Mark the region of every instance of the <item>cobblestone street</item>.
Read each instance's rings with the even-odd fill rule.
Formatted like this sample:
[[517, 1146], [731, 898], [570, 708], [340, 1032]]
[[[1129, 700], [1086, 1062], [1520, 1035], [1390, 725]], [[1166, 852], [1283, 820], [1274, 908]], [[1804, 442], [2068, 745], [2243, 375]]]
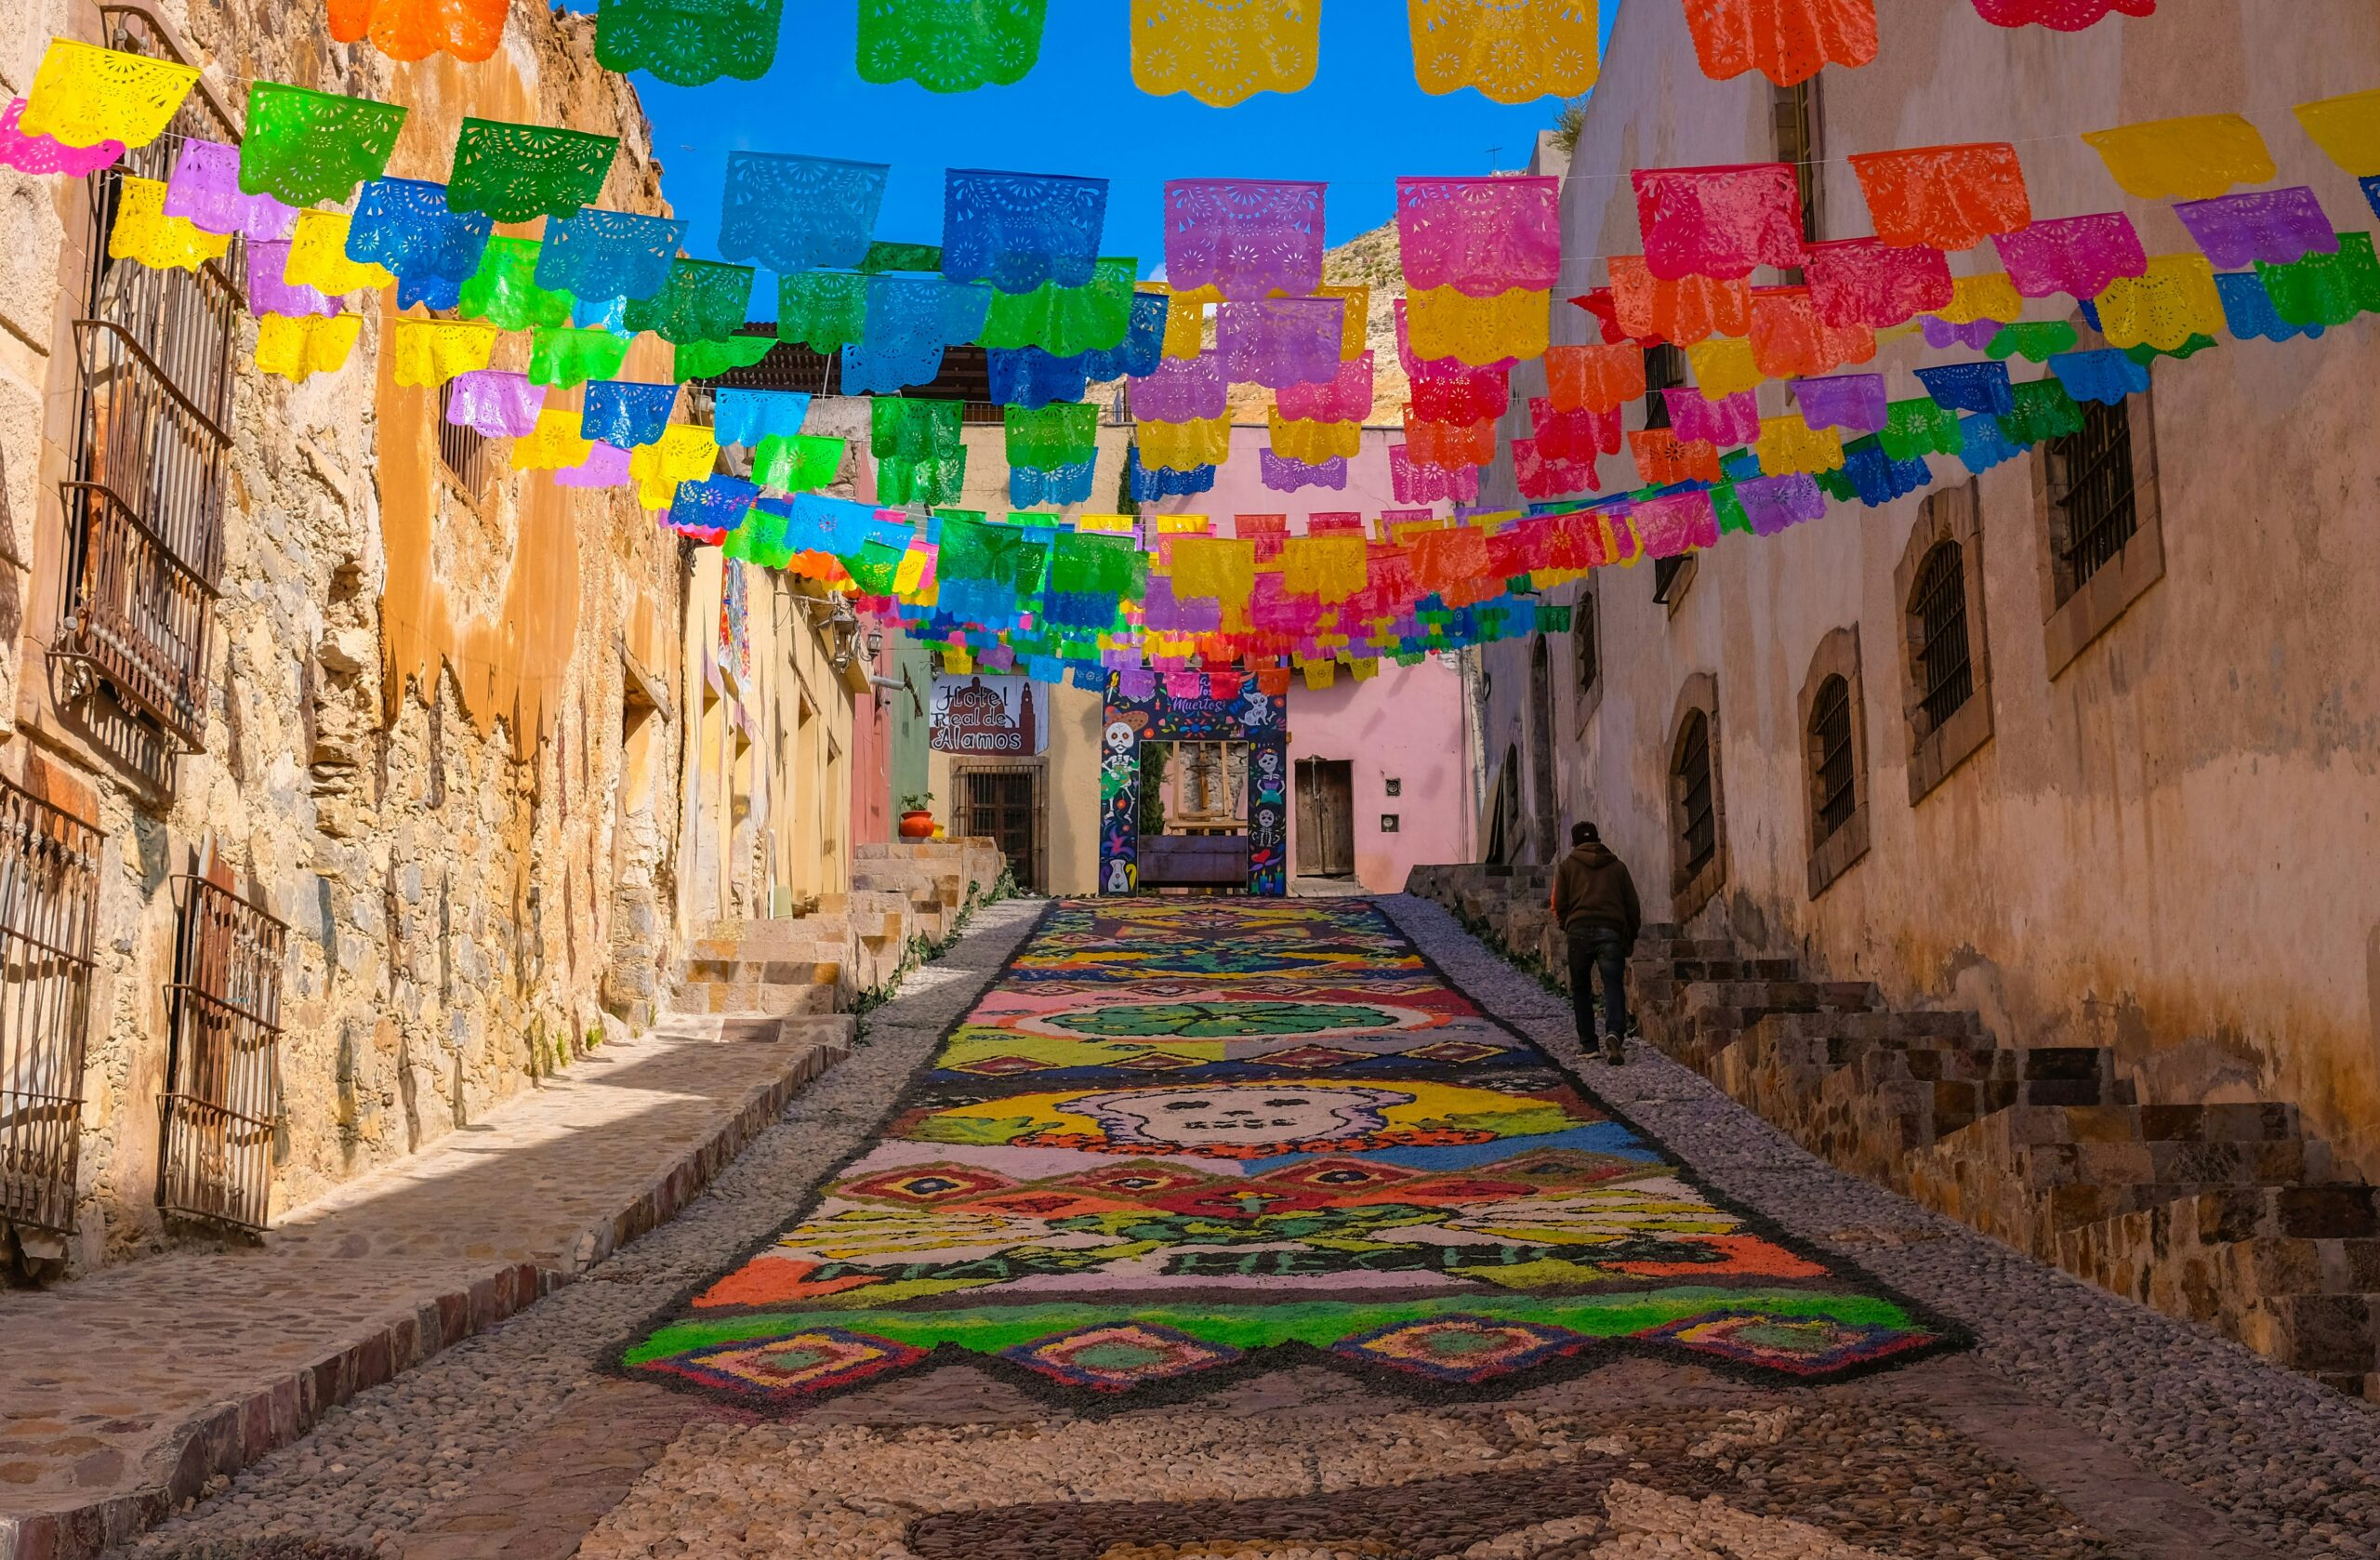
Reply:
[[[1379, 947], [1417, 949], [1459, 1030], [1469, 1003], [1577, 1071], [1582, 1119], [1598, 1100], [1678, 1164], [1645, 1236], [1693, 1244], [1736, 1218], [1778, 1254], [1708, 1266], [1690, 1291], [1666, 1277], [1630, 1303], [1706, 1305], [1731, 1284], [1771, 1313], [1731, 1356], [1674, 1345], [1698, 1333], [1629, 1309], [1624, 1341], [1565, 1282], [1484, 1300], [1450, 1257], [1436, 1282], [1466, 1285], [1461, 1311], [1534, 1329], [1519, 1355], [1462, 1337], [1442, 1309], [1406, 1368], [1266, 1338], [1338, 1302], [1229, 1285], [1134, 1299], [1145, 1265], [1015, 1279], [1024, 1258], [1063, 1243], [1012, 1245], [1004, 1272], [1039, 1299], [1017, 1312], [1098, 1313], [1099, 1338], [1059, 1361], [928, 1355], [991, 1314], [977, 1299], [845, 1307], [837, 1334], [926, 1345], [862, 1371], [779, 1314], [840, 1274], [816, 1228], [892, 1145], [933, 1143], [935, 1178], [1073, 1149], [974, 1146], [1000, 1134], [918, 1127], [919, 1101], [1002, 1100], [1002, 1122], [1027, 1117], [1011, 1052], [1063, 1067], [1085, 1059], [1012, 1042], [1093, 1027], [1018, 1017], [1022, 998], [1103, 952], [1050, 952], [1063, 910], [1017, 900], [988, 908], [960, 944], [867, 1017], [859, 1043], [682, 1212], [556, 1292], [352, 1402], [128, 1547], [150, 1557], [697, 1555], [1144, 1556], [1210, 1554], [2228, 1556], [2380, 1553], [2380, 1463], [2369, 1409], [2211, 1336], [2108, 1296], [1817, 1162], [1683, 1069], [1641, 1048], [1623, 1069], [1580, 1062], [1566, 1006], [1426, 903], [1398, 897], [1266, 912], [1342, 918], [1326, 938], [1292, 919], [1269, 935], [1325, 948], [1368, 925]], [[1308, 1048], [1298, 1086], [1235, 1090], [1221, 1082], [1246, 1050], [1185, 1042], [1227, 1009], [1153, 952], [1109, 968], [1103, 1001], [1203, 1002], [1197, 1020], [1129, 1051], [1190, 1059], [1162, 1088], [1227, 1096], [1173, 1128], [1175, 1149], [1117, 1158], [1147, 1174], [1226, 1141], [1240, 1093], [1286, 1113], [1340, 1085]], [[1444, 1142], [1478, 1117], [1450, 1106], [1384, 1150], [1347, 1130], [1291, 1159], [1346, 1169], [1488, 1150]], [[1398, 1130], [1394, 1104], [1431, 1089], [1400, 1042], [1372, 1049], [1377, 1135]], [[936, 1239], [961, 1259], [979, 1249], [881, 1212], [867, 1221], [912, 1289]], [[1871, 1343], [1887, 1314], [1941, 1344], [1832, 1371], [1848, 1330]], [[683, 1328], [701, 1328], [708, 1382], [618, 1364], [664, 1356]], [[1198, 1374], [1225, 1313], [1235, 1338], [1281, 1354]], [[1811, 1296], [1844, 1290], [1816, 1344], [1779, 1284]], [[1544, 1214], [1502, 1236], [1529, 1263], [1566, 1237]], [[994, 1052], [1012, 1059], [955, 1091], [931, 1080]], [[1439, 1210], [1447, 1225], [1501, 1227], [1478, 1209]], [[1205, 1160], [1268, 1175], [1270, 1157]], [[1334, 990], [1385, 972], [1334, 971]], [[1118, 1335], [1153, 1315], [1180, 1325]], [[990, 1051], [964, 1048], [1005, 1023]]]

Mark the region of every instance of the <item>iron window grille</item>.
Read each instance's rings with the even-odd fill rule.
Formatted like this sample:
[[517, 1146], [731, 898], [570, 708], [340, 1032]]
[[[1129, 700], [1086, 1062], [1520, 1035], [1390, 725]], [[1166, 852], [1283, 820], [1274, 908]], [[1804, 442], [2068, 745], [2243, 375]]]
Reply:
[[2082, 430], [2050, 442], [2047, 454], [2051, 500], [2060, 521], [2057, 538], [2059, 602], [2068, 599], [2107, 563], [2117, 557], [2139, 527], [2128, 406], [2093, 403], [2085, 405]]
[[1000, 848], [1020, 887], [1036, 892], [1046, 880], [1046, 843], [1041, 825], [1044, 804], [1045, 770], [1039, 763], [972, 766], [954, 774], [958, 807], [957, 834], [991, 838]]
[[1681, 737], [1673, 775], [1680, 787], [1680, 842], [1685, 864], [1682, 877], [1689, 880], [1714, 859], [1716, 843], [1715, 814], [1708, 718], [1701, 710], [1691, 711]]
[[[184, 751], [204, 747], [208, 638], [223, 562], [222, 512], [234, 345], [244, 304], [245, 246], [235, 236], [223, 258], [192, 270], [150, 268], [107, 257], [126, 176], [167, 179], [177, 150], [194, 136], [237, 145], [239, 135], [204, 81], [190, 95], [165, 134], [90, 178], [85, 314], [73, 324], [83, 386], [71, 475], [61, 485], [67, 537], [61, 615], [49, 654], [68, 665], [67, 698], [87, 697], [94, 679]], [[102, 7], [108, 47], [189, 63], [142, 10]]]
[[97, 829], [0, 778], [0, 1221], [63, 1235], [74, 1230], [83, 1062], [90, 998], [100, 834]]
[[1774, 88], [1772, 109], [1776, 160], [1792, 166], [1796, 174], [1802, 237], [1805, 243], [1818, 241], [1820, 188], [1818, 83], [1813, 78], [1790, 86]]
[[[1664, 390], [1683, 387], [1686, 381], [1686, 364], [1683, 352], [1673, 345], [1665, 343], [1647, 349], [1644, 353], [1646, 387], [1645, 426], [1647, 430], [1671, 428], [1672, 422]], [[1668, 604], [1689, 566], [1691, 554], [1683, 554], [1655, 561], [1653, 575], [1655, 602]]]
[[1823, 681], [1814, 700], [1810, 722], [1814, 768], [1815, 830], [1819, 842], [1830, 838], [1848, 823], [1857, 809], [1856, 780], [1852, 737], [1852, 713], [1847, 681], [1838, 674]]
[[438, 422], [440, 460], [448, 473], [474, 504], [485, 496], [489, 474], [488, 438], [475, 428], [448, 420], [447, 414], [453, 390], [452, 379], [441, 384], [438, 390]]
[[1653, 576], [1655, 602], [1668, 605], [1682, 592], [1687, 572], [1694, 561], [1693, 552], [1689, 551], [1656, 560]]
[[1571, 625], [1577, 691], [1581, 696], [1593, 691], [1600, 677], [1599, 653], [1596, 638], [1596, 601], [1592, 589], [1582, 589], [1574, 604]]
[[175, 975], [169, 988], [168, 1087], [163, 1102], [159, 1206], [165, 1211], [253, 1231], [264, 1229], [269, 1212], [272, 1141], [281, 1117], [277, 1062], [280, 989], [286, 926], [224, 887], [203, 877], [183, 875], [174, 879], [178, 919]]
[[1964, 551], [1956, 541], [1937, 542], [1922, 562], [1910, 611], [1921, 634], [1916, 658], [1924, 728], [1920, 734], [1939, 729], [1974, 694], [1974, 681], [1967, 623]]
[[1681, 350], [1668, 342], [1646, 349], [1643, 355], [1646, 374], [1645, 426], [1648, 430], [1671, 427], [1670, 412], [1663, 390], [1686, 384], [1686, 362]]

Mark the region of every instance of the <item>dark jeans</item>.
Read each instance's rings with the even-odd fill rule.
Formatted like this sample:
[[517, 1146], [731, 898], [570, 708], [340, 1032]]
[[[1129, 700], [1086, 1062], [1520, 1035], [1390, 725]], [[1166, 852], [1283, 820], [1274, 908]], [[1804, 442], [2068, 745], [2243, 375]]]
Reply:
[[1594, 1015], [1593, 993], [1595, 976], [1599, 973], [1603, 988], [1606, 1036], [1617, 1038], [1627, 1033], [1628, 1018], [1623, 987], [1629, 946], [1618, 929], [1590, 926], [1567, 932], [1567, 949], [1571, 991], [1580, 1043], [1592, 1049], [1595, 1043]]

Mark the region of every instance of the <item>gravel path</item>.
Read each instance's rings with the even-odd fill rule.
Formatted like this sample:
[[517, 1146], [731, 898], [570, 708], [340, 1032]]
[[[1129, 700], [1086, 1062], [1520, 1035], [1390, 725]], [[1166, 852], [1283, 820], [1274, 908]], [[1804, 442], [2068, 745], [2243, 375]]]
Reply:
[[[1967, 1323], [1980, 1341], [1970, 1369], [1994, 1378], [2139, 1464], [2194, 1492], [2276, 1556], [2380, 1555], [2380, 1417], [2217, 1337], [2103, 1293], [1818, 1161], [1686, 1070], [1639, 1046], [1624, 1069], [1584, 1064], [1588, 1083], [1678, 1152], [1716, 1187], [1765, 1211], [1796, 1235], [1855, 1260], [1906, 1293]], [[804, 1190], [867, 1135], [906, 1078], [1029, 930], [1042, 904], [1015, 900], [985, 909], [952, 953], [911, 976], [899, 998], [869, 1015], [854, 1055], [812, 1087], [697, 1202], [572, 1286], [327, 1418], [311, 1436], [243, 1473], [219, 1494], [139, 1541], [132, 1552], [148, 1556], [241, 1554], [238, 1541], [276, 1535], [322, 1540], [280, 1553], [394, 1553], [396, 1536], [552, 1435], [555, 1460], [571, 1457], [556, 1421], [602, 1410], [604, 1357], [641, 1320], [781, 1223]], [[1379, 903], [1474, 998], [1569, 1063], [1580, 1064], [1566, 1001], [1474, 941], [1439, 906], [1400, 895]], [[678, 1475], [715, 1482], [740, 1467], [787, 1469], [788, 1449], [873, 1445], [882, 1431], [834, 1429], [827, 1416], [807, 1428], [698, 1421], [588, 1553], [644, 1553], [624, 1540]], [[944, 1438], [1015, 1434], [988, 1426], [898, 1433]], [[752, 1495], [756, 1518], [786, 1493], [764, 1475]], [[663, 1538], [650, 1553], [703, 1553], [706, 1546]], [[1584, 1529], [1546, 1553], [1589, 1553]], [[788, 1553], [755, 1539], [754, 1554]]]
[[[1973, 1328], [1983, 1365], [2141, 1464], [2194, 1491], [2279, 1555], [2380, 1555], [2380, 1415], [2217, 1335], [2096, 1289], [1886, 1190], [1834, 1170], [1692, 1072], [1639, 1044], [1623, 1068], [1581, 1064], [1590, 1085], [1677, 1150], [1717, 1188], [1762, 1209], [1796, 1235], [1857, 1261], [1897, 1288]], [[1474, 998], [1576, 1066], [1582, 1063], [1567, 1002], [1465, 932], [1450, 913], [1431, 902], [1399, 895], [1379, 905]]]
[[783, 1223], [798, 1194], [866, 1138], [900, 1086], [1024, 937], [1045, 902], [1010, 899], [979, 911], [963, 939], [940, 959], [909, 974], [896, 998], [866, 1015], [853, 1053], [815, 1083], [681, 1214], [497, 1329], [469, 1340], [326, 1416], [311, 1434], [241, 1472], [222, 1492], [135, 1541], [129, 1553], [155, 1556], [261, 1536], [308, 1536], [367, 1549], [387, 1544], [432, 1507], [463, 1495], [483, 1473], [515, 1457], [580, 1394], [606, 1382], [598, 1368], [626, 1334], [676, 1294]]

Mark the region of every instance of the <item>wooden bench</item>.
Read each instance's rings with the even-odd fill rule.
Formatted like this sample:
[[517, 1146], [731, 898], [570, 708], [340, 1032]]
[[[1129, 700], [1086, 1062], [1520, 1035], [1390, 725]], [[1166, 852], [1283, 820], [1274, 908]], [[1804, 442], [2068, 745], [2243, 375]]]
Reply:
[[1250, 849], [1246, 835], [1159, 835], [1141, 837], [1137, 843], [1138, 880], [1141, 887], [1244, 887], [1248, 879]]

